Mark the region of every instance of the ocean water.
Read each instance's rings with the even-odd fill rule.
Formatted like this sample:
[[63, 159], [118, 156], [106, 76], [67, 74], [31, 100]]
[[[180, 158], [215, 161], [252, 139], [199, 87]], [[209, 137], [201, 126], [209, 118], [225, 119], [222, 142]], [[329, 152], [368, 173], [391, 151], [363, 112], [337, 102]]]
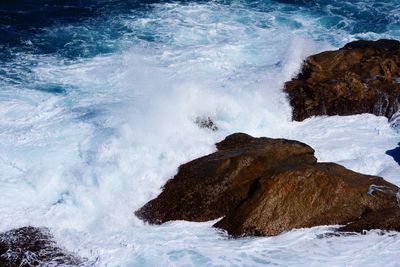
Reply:
[[[317, 1], [234, 1], [125, 1], [121, 0], [77, 1], [7, 1], [0, 2], [0, 215], [0, 231], [28, 225], [50, 227], [59, 245], [85, 259], [89, 266], [399, 266], [400, 235], [396, 233], [381, 235], [377, 232], [344, 237], [322, 237], [337, 226], [326, 226], [290, 231], [275, 237], [232, 239], [224, 233], [211, 227], [214, 222], [196, 223], [177, 221], [158, 226], [146, 225], [132, 213], [161, 192], [162, 185], [175, 174], [179, 165], [195, 158], [215, 151], [214, 143], [231, 133], [241, 131], [257, 136], [280, 137], [300, 140], [314, 147], [319, 161], [333, 161], [359, 172], [381, 176], [400, 186], [400, 165], [389, 151], [398, 151], [400, 134], [390, 127], [386, 118], [367, 114], [343, 117], [318, 117], [299, 122], [291, 122], [291, 109], [282, 90], [283, 83], [296, 75], [305, 56], [325, 50], [338, 48], [350, 41], [359, 39], [400, 38], [400, 1]], [[196, 119], [209, 117], [217, 124], [219, 131], [198, 128]]]

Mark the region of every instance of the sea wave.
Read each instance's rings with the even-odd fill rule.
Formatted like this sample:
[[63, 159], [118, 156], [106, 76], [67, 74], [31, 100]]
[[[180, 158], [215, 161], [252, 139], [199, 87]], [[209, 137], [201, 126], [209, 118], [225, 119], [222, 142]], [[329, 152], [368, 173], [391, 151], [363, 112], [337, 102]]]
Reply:
[[[1, 4], [0, 32], [6, 33], [0, 41], [0, 192], [1, 230], [30, 225], [50, 227], [60, 244], [99, 266], [214, 265], [293, 265], [306, 266], [328, 264], [373, 265], [378, 262], [396, 266], [400, 239], [397, 234], [381, 236], [376, 233], [359, 236], [320, 239], [320, 235], [332, 227], [321, 227], [292, 231], [276, 237], [232, 239], [210, 227], [211, 223], [172, 222], [162, 226], [147, 226], [133, 215], [133, 211], [158, 194], [163, 184], [174, 175], [180, 164], [216, 150], [213, 144], [232, 132], [242, 131], [257, 136], [283, 137], [300, 140], [313, 146], [320, 161], [334, 161], [360, 172], [382, 176], [399, 185], [399, 165], [385, 152], [397, 146], [399, 134], [391, 129], [385, 118], [368, 115], [312, 118], [300, 123], [290, 121], [291, 109], [282, 90], [283, 83], [297, 73], [305, 57], [319, 51], [336, 48], [354, 39], [399, 38], [399, 1], [167, 1], [90, 1], [74, 5], [71, 1], [42, 1], [50, 4], [46, 6], [24, 1], [27, 5]], [[219, 130], [214, 132], [200, 127], [195, 123], [198, 117], [211, 118]]]

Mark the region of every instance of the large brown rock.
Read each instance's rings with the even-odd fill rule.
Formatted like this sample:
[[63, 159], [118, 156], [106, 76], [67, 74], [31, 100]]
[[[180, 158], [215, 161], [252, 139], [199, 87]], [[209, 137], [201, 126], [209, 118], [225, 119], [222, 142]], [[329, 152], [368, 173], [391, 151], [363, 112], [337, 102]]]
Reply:
[[[317, 163], [312, 148], [300, 142], [281, 139], [256, 138], [240, 133], [231, 135], [217, 145], [217, 152], [182, 165], [175, 177], [167, 182], [162, 193], [136, 212], [137, 216], [151, 223], [161, 223], [171, 220], [205, 221], [224, 217], [214, 226], [223, 229], [233, 236], [250, 235], [276, 235], [286, 230], [322, 225], [332, 225], [353, 223], [366, 218], [365, 214], [390, 209], [398, 213], [399, 188], [379, 177], [360, 174], [333, 163]], [[389, 224], [378, 224], [373, 220], [370, 227], [383, 228]], [[388, 214], [386, 219], [392, 223], [392, 218]], [[363, 228], [365, 224], [360, 224], [359, 228]]]
[[259, 190], [249, 199], [237, 208], [233, 210], [214, 226], [227, 230], [230, 235], [275, 235], [287, 230], [322, 225], [344, 224], [359, 219], [365, 212], [380, 210], [386, 208], [397, 208], [397, 193], [399, 188], [378, 177], [364, 175], [354, 172], [334, 163], [318, 163], [313, 165], [290, 167], [269, 177], [263, 177], [259, 182]]
[[206, 221], [216, 219], [224, 216], [248, 197], [254, 189], [255, 181], [262, 177], [267, 177], [271, 175], [283, 166], [309, 164], [316, 162], [312, 148], [300, 142], [281, 139], [256, 138], [240, 133], [229, 136], [217, 145], [218, 151], [207, 156], [194, 160], [179, 167], [178, 174], [165, 185], [163, 191], [156, 199], [152, 200], [135, 213], [139, 218], [152, 223], [161, 223], [172, 220]]
[[400, 42], [393, 40], [379, 40], [377, 41], [357, 41], [349, 43], [339, 50], [323, 52], [319, 54], [311, 56], [305, 60], [302, 70], [296, 78], [286, 83], [285, 87], [293, 112], [292, 116], [294, 120], [301, 121], [309, 117], [319, 115], [350, 115], [364, 113], [369, 113], [390, 118], [400, 108]]

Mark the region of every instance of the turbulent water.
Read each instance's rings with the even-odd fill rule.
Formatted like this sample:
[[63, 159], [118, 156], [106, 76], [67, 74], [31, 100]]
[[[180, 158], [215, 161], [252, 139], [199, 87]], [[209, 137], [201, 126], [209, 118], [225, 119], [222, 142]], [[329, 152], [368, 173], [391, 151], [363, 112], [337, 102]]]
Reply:
[[[260, 265], [297, 266], [395, 266], [399, 264], [400, 234], [380, 235], [376, 232], [356, 236], [321, 238], [322, 234], [331, 231], [333, 226], [294, 230], [275, 237], [233, 239], [211, 227], [212, 223], [174, 222], [159, 226], [146, 225], [134, 216], [133, 212], [159, 193], [163, 184], [175, 174], [179, 165], [215, 150], [214, 143], [231, 133], [241, 131], [257, 136], [280, 137], [300, 140], [314, 147], [319, 160], [337, 162], [355, 171], [382, 176], [400, 186], [400, 167], [395, 158], [385, 152], [398, 148], [400, 134], [390, 128], [386, 118], [366, 114], [346, 117], [317, 117], [300, 123], [290, 121], [291, 109], [282, 90], [283, 83], [299, 71], [302, 61], [306, 56], [324, 50], [336, 48], [356, 39], [400, 38], [400, 1], [341, 1], [337, 0], [291, 1], [260, 0], [256, 1], [106, 1], [6, 1], [0, 4], [0, 231], [28, 225], [49, 227], [62, 247], [86, 259], [87, 265], [104, 266], [256, 266]], [[196, 120], [209, 117], [214, 121], [219, 130], [215, 131], [197, 127]]]

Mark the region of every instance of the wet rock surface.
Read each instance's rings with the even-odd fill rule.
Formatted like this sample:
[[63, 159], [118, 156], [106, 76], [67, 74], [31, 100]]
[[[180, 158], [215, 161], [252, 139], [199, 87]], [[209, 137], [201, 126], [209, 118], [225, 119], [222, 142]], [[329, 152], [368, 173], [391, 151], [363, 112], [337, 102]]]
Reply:
[[[353, 223], [363, 218], [366, 213], [391, 209], [397, 212], [399, 188], [379, 177], [360, 174], [333, 163], [317, 163], [312, 148], [300, 142], [282, 139], [255, 138], [245, 134], [239, 133], [229, 136], [217, 145], [217, 152], [182, 165], [175, 177], [167, 182], [162, 193], [136, 212], [137, 216], [150, 223], [161, 223], [172, 220], [205, 221], [223, 217], [214, 226], [225, 230], [233, 236], [252, 235], [262, 236], [267, 235], [275, 235], [291, 229], [323, 225], [332, 225]], [[378, 229], [386, 224], [376, 224]]]
[[314, 149], [300, 142], [281, 139], [261, 138], [254, 138], [248, 135], [240, 133], [229, 136], [224, 140], [216, 145], [218, 151], [207, 156], [194, 160], [179, 167], [178, 174], [166, 183], [162, 192], [156, 199], [152, 200], [135, 213], [139, 218], [152, 223], [161, 223], [172, 220], [205, 221], [216, 219], [226, 215], [228, 211], [234, 208], [247, 198], [254, 188], [259, 177], [267, 176], [275, 172], [277, 168], [286, 165], [295, 165], [311, 163], [315, 162]]
[[393, 40], [383, 40], [374, 41], [354, 41], [335, 51], [327, 51], [307, 58], [299, 75], [294, 79], [285, 84], [285, 91], [288, 95], [289, 100], [293, 110], [292, 118], [297, 121], [301, 121], [309, 117], [319, 115], [349, 115], [365, 113], [369, 113], [390, 118], [400, 109], [400, 42]]
[[396, 207], [397, 208], [391, 208], [373, 211], [369, 211], [365, 213], [362, 217], [354, 222], [352, 222], [343, 227], [337, 229], [342, 232], [357, 232], [361, 233], [365, 231], [379, 229], [383, 229], [389, 231], [400, 231], [400, 209]]
[[400, 189], [378, 177], [363, 175], [349, 170], [339, 165], [331, 163], [318, 163], [309, 166], [290, 168], [260, 181], [260, 188], [253, 197], [232, 211], [214, 226], [227, 230], [230, 235], [254, 235], [258, 236], [275, 235], [287, 230], [322, 225], [329, 225], [344, 224], [357, 219], [368, 210], [377, 210], [397, 207], [397, 200], [396, 193]]
[[22, 228], [14, 229], [0, 234], [0, 266], [8, 267], [21, 266], [19, 267], [32, 266], [81, 266], [82, 261], [76, 257], [64, 251], [58, 247], [48, 229], [46, 228], [24, 227]]

